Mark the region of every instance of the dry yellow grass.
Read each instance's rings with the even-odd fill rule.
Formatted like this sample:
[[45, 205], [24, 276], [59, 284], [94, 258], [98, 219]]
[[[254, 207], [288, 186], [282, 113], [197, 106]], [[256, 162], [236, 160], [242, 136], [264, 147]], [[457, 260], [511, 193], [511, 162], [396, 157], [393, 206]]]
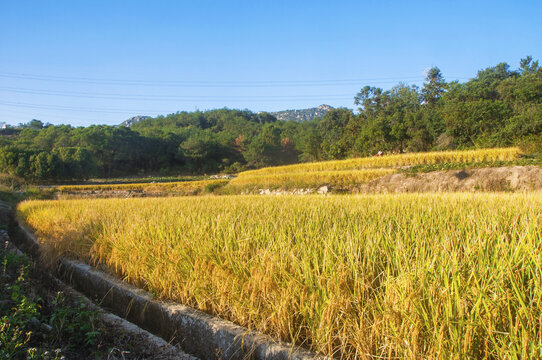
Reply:
[[63, 253], [94, 263], [102, 263], [122, 278], [151, 290], [161, 297], [176, 300], [332, 356], [350, 358], [462, 359], [467, 358], [542, 358], [542, 193], [486, 194], [419, 194], [352, 196], [261, 197], [257, 196], [30, 201], [19, 205], [18, 214], [36, 233], [40, 241]]

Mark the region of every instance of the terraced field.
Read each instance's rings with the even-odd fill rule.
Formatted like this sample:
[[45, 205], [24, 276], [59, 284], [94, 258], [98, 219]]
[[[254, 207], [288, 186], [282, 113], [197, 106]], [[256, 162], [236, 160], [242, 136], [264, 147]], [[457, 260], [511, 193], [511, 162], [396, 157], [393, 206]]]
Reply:
[[343, 160], [308, 163], [264, 168], [242, 172], [229, 183], [233, 186], [245, 186], [250, 185], [257, 186], [294, 187], [311, 187], [325, 185], [340, 187], [345, 187], [362, 184], [397, 171], [402, 167], [442, 164], [467, 165], [482, 163], [502, 162], [513, 161], [519, 158], [521, 152], [519, 148], [497, 148], [475, 150], [414, 153], [349, 159]]
[[443, 164], [447, 164], [454, 168], [476, 164], [490, 165], [496, 162], [511, 162], [517, 160], [522, 152], [517, 148], [499, 148], [475, 150], [417, 153], [360, 158], [335, 161], [328, 161], [273, 167], [247, 171], [239, 173], [237, 177], [231, 180], [222, 179], [172, 182], [72, 185], [55, 187], [57, 191], [65, 194], [113, 192], [135, 192], [147, 195], [167, 194], [186, 195], [192, 195], [210, 192], [227, 184], [229, 193], [242, 193], [244, 189], [257, 188], [315, 188], [326, 185], [338, 188], [347, 189], [352, 186], [363, 184], [396, 172], [401, 168], [417, 166], [427, 166]]

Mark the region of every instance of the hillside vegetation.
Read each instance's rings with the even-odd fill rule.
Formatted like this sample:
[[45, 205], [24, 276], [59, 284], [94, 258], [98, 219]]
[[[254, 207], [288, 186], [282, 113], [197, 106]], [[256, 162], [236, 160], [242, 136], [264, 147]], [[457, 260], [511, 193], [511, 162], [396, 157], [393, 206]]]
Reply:
[[35, 232], [40, 240], [57, 254], [81, 259], [93, 264], [101, 264], [120, 277], [145, 288], [162, 298], [172, 299], [337, 358], [538, 358], [542, 357], [541, 327], [542, 305], [542, 193], [517, 194], [443, 194], [405, 195], [270, 197], [253, 196], [35, 201], [21, 203], [17, 213]]
[[343, 108], [329, 110], [322, 117], [303, 122], [278, 120], [273, 114], [229, 109], [174, 113], [169, 115], [143, 119], [129, 127], [96, 125], [84, 128], [75, 128], [68, 125], [53, 126], [34, 120], [15, 129], [0, 130], [0, 172], [22, 177], [31, 182], [78, 181], [98, 176], [103, 178], [152, 174], [187, 174], [223, 172], [236, 173], [240, 171], [264, 167], [309, 162], [355, 158], [374, 155], [380, 151], [387, 153], [420, 152], [442, 150], [520, 146], [527, 153], [539, 152], [542, 147], [542, 69], [537, 62], [528, 57], [521, 60], [519, 68], [515, 69], [504, 63], [481, 70], [469, 81], [462, 83], [455, 81], [447, 82], [438, 68], [431, 68], [421, 88], [401, 83], [389, 90], [368, 86], [363, 87], [352, 98], [360, 113]]

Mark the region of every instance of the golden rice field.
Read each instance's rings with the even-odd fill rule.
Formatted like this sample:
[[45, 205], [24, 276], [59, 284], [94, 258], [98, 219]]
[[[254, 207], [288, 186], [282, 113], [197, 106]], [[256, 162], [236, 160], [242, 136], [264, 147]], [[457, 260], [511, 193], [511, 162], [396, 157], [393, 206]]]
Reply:
[[375, 157], [355, 158], [351, 159], [298, 164], [274, 167], [270, 167], [242, 172], [238, 177], [277, 174], [325, 171], [353, 170], [375, 168], [383, 168], [442, 163], [469, 163], [493, 161], [511, 161], [517, 159], [521, 153], [520, 149], [516, 147], [510, 148], [498, 148], [471, 150], [410, 153]]
[[106, 266], [120, 277], [150, 290], [162, 298], [173, 299], [322, 353], [339, 358], [463, 359], [468, 358], [542, 358], [542, 193], [491, 193], [477, 194], [456, 193], [452, 194], [427, 194], [269, 197], [243, 196], [31, 201], [19, 204], [18, 214], [35, 232], [41, 242], [54, 248], [56, 252]]
[[139, 191], [151, 193], [164, 192], [202, 192], [206, 186], [221, 185], [225, 185], [229, 180], [218, 179], [216, 180], [184, 181], [178, 182], [152, 183], [115, 184], [105, 184], [101, 185], [97, 184], [87, 185], [65, 185], [56, 187], [57, 190], [63, 192], [92, 191], [119, 191], [124, 190]]
[[358, 170], [322, 171], [306, 173], [283, 173], [256, 175], [242, 175], [231, 180], [230, 184], [235, 186], [240, 185], [257, 185], [261, 187], [273, 187], [277, 186], [284, 187], [316, 187], [325, 184], [336, 186], [346, 186], [364, 183], [389, 174], [396, 172], [394, 169], [368, 169], [364, 170]]

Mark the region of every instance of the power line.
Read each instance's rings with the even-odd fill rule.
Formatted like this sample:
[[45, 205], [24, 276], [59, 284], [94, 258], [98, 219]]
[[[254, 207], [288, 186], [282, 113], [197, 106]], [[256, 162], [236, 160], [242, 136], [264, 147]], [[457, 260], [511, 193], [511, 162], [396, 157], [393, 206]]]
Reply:
[[130, 85], [153, 86], [201, 87], [279, 87], [302, 86], [331, 86], [358, 85], [369, 82], [380, 82], [380, 83], [423, 80], [424, 76], [393, 77], [371, 78], [339, 79], [307, 80], [265, 80], [243, 81], [230, 80], [224, 81], [186, 80], [142, 80], [95, 78], [71, 77], [18, 73], [0, 72], [0, 77], [25, 80], [32, 80], [58, 82], [78, 83], [112, 85]]
[[0, 101], [0, 105], [2, 105], [19, 108], [45, 109], [48, 110], [58, 110], [81, 111], [89, 112], [106, 113], [124, 113], [128, 112], [151, 113], [162, 113], [159, 111], [146, 111], [130, 109], [95, 108], [73, 107], [70, 106], [52, 105], [34, 104], [30, 103], [14, 102], [10, 102]]
[[2, 91], [13, 93], [30, 94], [52, 96], [74, 97], [83, 98], [111, 99], [128, 100], [147, 100], [170, 101], [193, 101], [197, 100], [208, 101], [253, 101], [283, 100], [292, 100], [296, 99], [303, 100], [313, 100], [333, 98], [345, 98], [354, 99], [350, 94], [318, 95], [246, 95], [238, 96], [184, 95], [180, 96], [176, 95], [155, 95], [133, 94], [128, 95], [108, 93], [69, 92], [40, 89], [16, 88], [6, 87], [0, 89]]
[[[51, 105], [37, 104], [18, 102], [12, 102], [0, 101], [0, 105], [8, 106], [12, 107], [21, 108], [44, 109], [49, 110], [72, 111], [79, 111], [101, 113], [140, 113], [138, 114], [152, 113], [156, 114], [171, 113], [175, 111], [166, 111], [148, 110], [150, 109], [142, 110], [128, 109], [106, 108], [94, 108], [77, 107], [57, 105]], [[266, 101], [264, 100], [253, 100], [256, 101]], [[298, 101], [298, 98], [293, 100]], [[271, 101], [278, 101], [276, 100], [268, 100]], [[278, 100], [281, 101], [286, 101], [284, 100]]]

